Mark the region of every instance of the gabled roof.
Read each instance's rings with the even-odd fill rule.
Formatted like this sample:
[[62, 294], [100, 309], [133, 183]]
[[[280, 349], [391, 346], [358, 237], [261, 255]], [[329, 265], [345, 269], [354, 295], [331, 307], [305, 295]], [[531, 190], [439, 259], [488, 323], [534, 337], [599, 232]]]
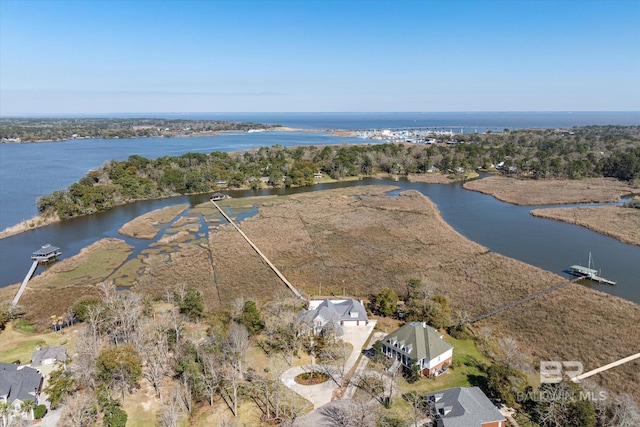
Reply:
[[476, 427], [483, 423], [498, 421], [505, 421], [505, 418], [478, 387], [460, 387], [427, 394], [428, 398], [434, 406], [439, 416], [441, 423], [444, 427]]
[[67, 359], [66, 348], [61, 346], [48, 346], [44, 348], [33, 353], [31, 357], [32, 361], [31, 366], [36, 367], [42, 365], [42, 361], [49, 359], [58, 360], [63, 361]]
[[6, 363], [0, 363], [0, 398], [4, 398], [11, 403], [18, 400], [23, 402], [28, 399], [37, 401], [37, 394], [40, 390], [42, 379], [42, 375], [36, 370], [29, 367]]
[[437, 330], [423, 322], [411, 322], [404, 325], [397, 330], [386, 336], [383, 342], [390, 346], [397, 342], [400, 347], [395, 349], [405, 353], [414, 361], [418, 361], [422, 359], [433, 360], [447, 351], [452, 349], [452, 346], [441, 338], [441, 334]]
[[321, 315], [337, 315], [340, 320], [367, 320], [366, 310], [362, 304], [362, 303], [354, 299], [338, 300], [330, 300], [326, 298], [317, 306], [316, 311], [319, 311]]
[[[366, 310], [361, 302], [354, 299], [338, 300], [330, 300], [326, 298], [318, 304], [313, 304], [311, 310], [303, 310], [299, 316], [300, 319], [306, 321], [312, 321], [317, 318], [321, 318], [324, 322], [333, 321], [367, 321], [367, 317]], [[316, 303], [320, 300], [315, 300]]]

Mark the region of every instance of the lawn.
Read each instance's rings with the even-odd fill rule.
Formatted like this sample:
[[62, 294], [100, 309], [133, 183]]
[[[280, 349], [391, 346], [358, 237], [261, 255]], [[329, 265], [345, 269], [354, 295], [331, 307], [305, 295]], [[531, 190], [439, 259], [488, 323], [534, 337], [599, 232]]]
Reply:
[[436, 378], [423, 378], [412, 384], [410, 384], [402, 378], [398, 379], [399, 390], [403, 394], [412, 391], [420, 393], [427, 393], [440, 390], [458, 387], [469, 387], [481, 384], [486, 376], [480, 368], [483, 365], [490, 364], [490, 360], [480, 352], [473, 339], [457, 339], [445, 334], [444, 339], [454, 347], [453, 354], [453, 367], [450, 367], [446, 373]]
[[22, 365], [31, 362], [31, 355], [36, 351], [36, 347], [39, 342], [43, 341], [45, 345], [65, 345], [68, 349], [70, 343], [74, 338], [78, 325], [70, 327], [58, 332], [34, 333], [14, 329], [14, 322], [7, 324], [5, 331], [0, 332], [0, 362], [11, 363], [19, 360]]

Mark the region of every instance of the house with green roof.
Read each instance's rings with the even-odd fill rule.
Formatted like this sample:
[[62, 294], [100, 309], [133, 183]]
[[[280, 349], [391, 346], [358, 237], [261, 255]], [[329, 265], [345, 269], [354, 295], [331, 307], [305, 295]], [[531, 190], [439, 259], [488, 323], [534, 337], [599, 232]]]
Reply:
[[385, 337], [383, 341], [383, 351], [386, 356], [395, 360], [397, 365], [401, 365], [409, 371], [415, 363], [419, 366], [419, 375], [430, 377], [437, 376], [445, 371], [452, 362], [453, 346], [443, 340], [443, 336], [435, 329], [424, 322], [410, 322]]

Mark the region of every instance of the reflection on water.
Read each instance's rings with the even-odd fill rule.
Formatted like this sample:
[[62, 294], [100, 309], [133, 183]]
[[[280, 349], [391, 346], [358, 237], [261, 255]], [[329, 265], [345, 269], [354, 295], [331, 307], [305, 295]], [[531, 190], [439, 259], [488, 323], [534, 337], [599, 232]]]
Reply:
[[[230, 191], [230, 195], [234, 198], [280, 194], [292, 194], [333, 188], [373, 184], [396, 185], [403, 190], [414, 189], [429, 197], [438, 207], [444, 219], [462, 235], [494, 251], [561, 275], [570, 265], [583, 263], [591, 251], [597, 268], [602, 270], [603, 276], [618, 283], [615, 287], [605, 285], [589, 284], [599, 290], [640, 303], [640, 247], [625, 244], [575, 225], [531, 216], [529, 212], [537, 207], [514, 206], [501, 202], [490, 196], [466, 190], [459, 184], [436, 184], [414, 183], [379, 179], [326, 184], [292, 189], [273, 189]], [[75, 255], [82, 248], [104, 237], [122, 238], [134, 247], [135, 254], [147, 248], [150, 242], [118, 235], [118, 229], [128, 221], [149, 211], [176, 204], [188, 204], [192, 207], [208, 200], [209, 194], [182, 196], [168, 199], [143, 201], [115, 208], [110, 211], [71, 220], [0, 240], [0, 255], [1, 265], [0, 286], [21, 282], [30, 265], [30, 254], [43, 244], [48, 243], [61, 247], [63, 254], [62, 259]], [[234, 209], [231, 214], [240, 221], [257, 213], [257, 206], [247, 209]], [[202, 225], [199, 233], [206, 236], [206, 227]]]

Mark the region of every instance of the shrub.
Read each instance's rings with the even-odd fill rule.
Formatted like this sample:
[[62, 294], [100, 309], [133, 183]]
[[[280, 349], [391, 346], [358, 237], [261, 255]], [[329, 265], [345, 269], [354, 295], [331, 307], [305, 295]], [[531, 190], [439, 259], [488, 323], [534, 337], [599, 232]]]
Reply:
[[102, 304], [101, 300], [97, 297], [93, 296], [84, 296], [75, 302], [71, 310], [77, 320], [86, 321], [89, 311], [90, 307], [98, 307]]
[[34, 415], [35, 419], [39, 419], [43, 418], [46, 413], [47, 413], [47, 409], [45, 405], [40, 404], [39, 406], [38, 404], [34, 410]]

